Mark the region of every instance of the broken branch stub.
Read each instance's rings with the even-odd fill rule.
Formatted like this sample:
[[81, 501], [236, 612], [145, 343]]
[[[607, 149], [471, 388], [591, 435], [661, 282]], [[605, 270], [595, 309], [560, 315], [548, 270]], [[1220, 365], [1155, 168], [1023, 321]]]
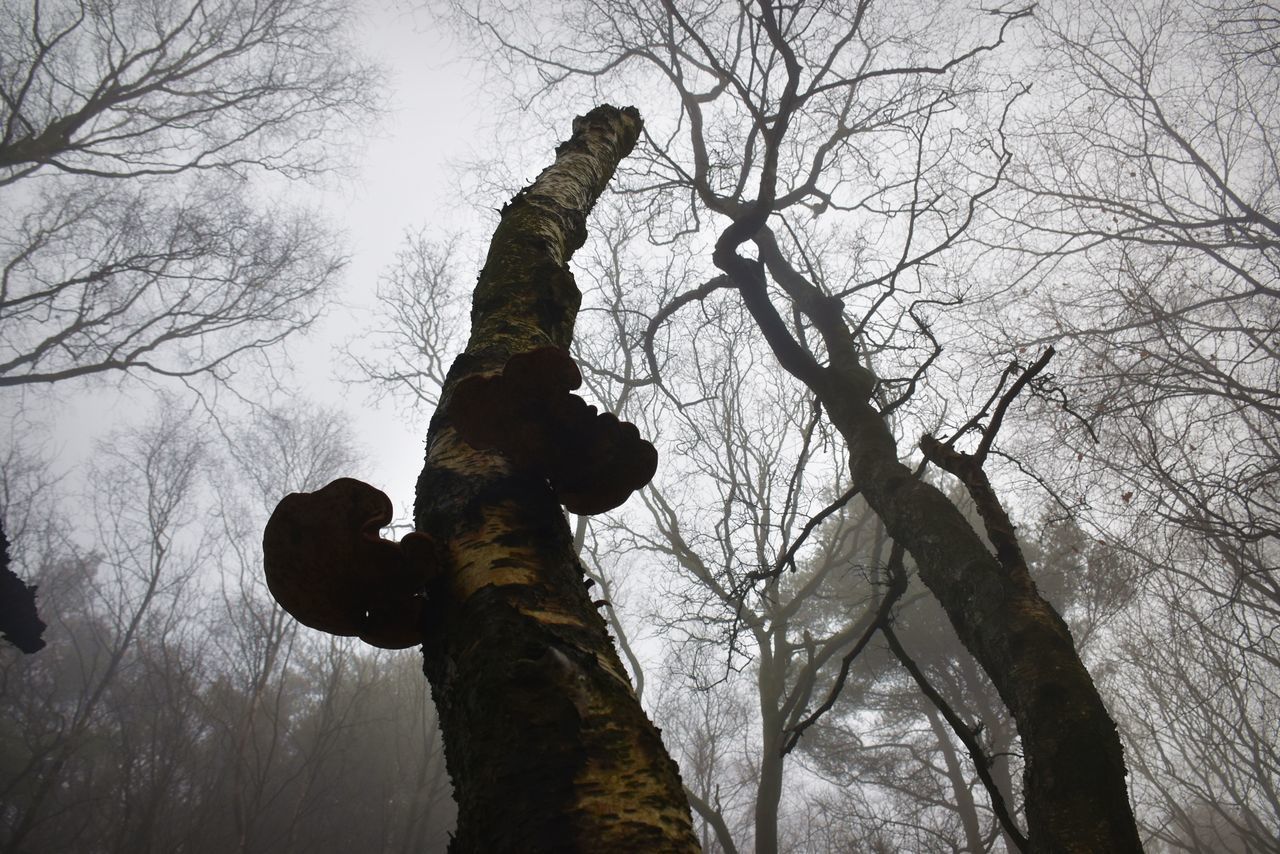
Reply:
[[609, 413], [601, 413], [571, 391], [582, 386], [581, 374], [566, 348], [545, 347], [512, 356], [499, 374], [467, 377], [454, 389], [449, 411], [453, 425], [463, 440], [478, 450], [496, 450], [508, 458], [515, 467], [537, 473], [551, 483], [565, 509], [578, 514], [598, 514], [622, 505], [632, 493], [647, 484], [656, 472], [658, 457], [656, 448], [639, 435], [639, 429]]
[[409, 533], [399, 544], [379, 537], [379, 531], [392, 519], [392, 503], [384, 493], [368, 484], [352, 478], [341, 478], [312, 493], [293, 493], [281, 500], [267, 523], [263, 539], [265, 575], [272, 595], [285, 610], [303, 624], [334, 635], [357, 636], [367, 644], [397, 650], [422, 642], [422, 618], [426, 585], [440, 572], [433, 540], [421, 532]]

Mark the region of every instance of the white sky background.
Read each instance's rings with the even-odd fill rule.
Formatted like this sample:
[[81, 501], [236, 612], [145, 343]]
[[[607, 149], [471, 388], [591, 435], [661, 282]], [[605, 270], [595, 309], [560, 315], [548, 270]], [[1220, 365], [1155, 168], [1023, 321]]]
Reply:
[[[573, 116], [524, 115], [514, 128], [501, 80], [489, 79], [429, 10], [433, 0], [366, 0], [360, 32], [363, 52], [387, 73], [387, 112], [356, 155], [357, 172], [319, 194], [317, 201], [330, 224], [345, 234], [350, 259], [340, 299], [318, 329], [287, 346], [309, 384], [305, 397], [348, 409], [368, 469], [351, 474], [389, 493], [396, 506], [396, 523], [411, 523], [414, 487], [423, 462], [423, 447], [431, 411], [421, 407], [416, 414], [390, 397], [375, 405], [371, 386], [340, 384], [342, 347], [376, 320], [376, 291], [379, 279], [406, 245], [406, 233], [424, 231], [432, 240], [460, 234], [473, 239], [463, 241], [454, 266], [463, 293], [469, 296], [502, 205], [554, 158], [554, 142], [567, 137]], [[468, 161], [492, 161], [500, 150], [501, 166], [483, 182], [465, 173]], [[459, 187], [511, 183], [511, 191], [484, 191], [490, 198], [459, 192]]]
[[[335, 306], [318, 329], [290, 347], [304, 376], [315, 383], [306, 396], [350, 410], [359, 446], [367, 458], [368, 470], [351, 474], [386, 491], [396, 504], [397, 521], [411, 517], [414, 485], [423, 461], [423, 446], [430, 412], [423, 412], [416, 418], [389, 400], [374, 406], [369, 389], [337, 383], [343, 346], [349, 338], [374, 320], [375, 293], [379, 278], [404, 245], [406, 231], [423, 228], [439, 234], [466, 227], [473, 213], [470, 203], [451, 194], [450, 162], [465, 158], [484, 143], [483, 99], [447, 33], [433, 27], [426, 12], [375, 0], [360, 31], [366, 55], [381, 65], [388, 75], [388, 111], [358, 156], [358, 173], [320, 196], [327, 219], [345, 234], [350, 259], [341, 296], [344, 306]], [[483, 258], [461, 259], [458, 270], [479, 269]]]
[[[346, 342], [374, 323], [378, 280], [403, 246], [407, 229], [435, 234], [492, 228], [492, 223], [478, 222], [473, 201], [457, 197], [451, 162], [472, 157], [493, 137], [478, 82], [447, 35], [415, 4], [390, 0], [364, 0], [357, 49], [382, 67], [388, 78], [383, 95], [387, 109], [378, 125], [367, 128], [350, 157], [355, 168], [316, 187], [295, 182], [275, 187], [289, 203], [315, 208], [340, 235], [350, 260], [326, 317], [304, 337], [295, 336], [285, 347], [298, 371], [299, 398], [350, 412], [358, 449], [367, 462], [362, 470], [345, 473], [383, 488], [395, 502], [398, 522], [409, 521], [430, 411], [413, 414], [389, 400], [373, 405], [369, 388], [338, 382]], [[0, 427], [22, 434], [34, 424], [58, 472], [77, 482], [93, 452], [95, 442], [106, 438], [113, 428], [144, 421], [154, 399], [151, 389], [131, 378], [105, 373], [81, 381], [8, 389], [0, 400]], [[459, 275], [472, 278], [484, 258], [459, 258]], [[251, 381], [241, 378], [235, 390], [256, 401], [262, 395]], [[173, 385], [180, 403], [190, 403], [190, 395]], [[21, 411], [23, 417], [10, 427], [10, 418]]]

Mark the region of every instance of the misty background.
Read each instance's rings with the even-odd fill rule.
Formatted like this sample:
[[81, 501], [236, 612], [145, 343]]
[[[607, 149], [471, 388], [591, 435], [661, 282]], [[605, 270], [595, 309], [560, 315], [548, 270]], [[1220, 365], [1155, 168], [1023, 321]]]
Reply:
[[[664, 3], [624, 0], [521, 9], [495, 3], [3, 1], [0, 63], [0, 506], [14, 572], [37, 586], [46, 647], [33, 655], [0, 647], [0, 846], [5, 851], [444, 851], [454, 811], [428, 687], [414, 651], [388, 652], [300, 627], [269, 598], [261, 573], [261, 528], [280, 497], [353, 475], [389, 493], [403, 534], [438, 384], [465, 340], [469, 294], [501, 206], [548, 163], [574, 116], [604, 101], [641, 109], [647, 133], [594, 214], [574, 269], [585, 298], [574, 345], [589, 400], [639, 425], [662, 454], [656, 480], [616, 512], [570, 520], [639, 695], [679, 761], [704, 851], [1018, 851], [1021, 763], [1014, 721], [917, 578], [893, 605], [893, 635], [861, 643], [881, 619], [891, 541], [851, 487], [844, 448], [806, 391], [779, 367], [733, 291], [717, 285], [709, 259], [718, 219], [693, 189], [699, 182], [729, 197], [753, 179], [754, 116], [725, 73], [663, 44]], [[776, 211], [781, 247], [857, 327], [879, 404], [913, 465], [919, 435], [953, 436], [972, 449], [1014, 361], [1024, 368], [1053, 346], [1048, 372], [1009, 408], [988, 465], [1042, 591], [1064, 616], [1124, 738], [1135, 811], [1149, 851], [1280, 852], [1280, 417], [1280, 159], [1280, 8], [1253, 0], [1042, 4], [1033, 11], [929, 0], [886, 6], [813, 3], [792, 8], [795, 51], [811, 65], [846, 38], [889, 67], [928, 70], [866, 78], [800, 115], [785, 171], [797, 194]], [[676, 4], [755, 87], [777, 75], [736, 4]], [[821, 356], [820, 335], [796, 321], [799, 339]], [[966, 502], [947, 474], [922, 474]]]

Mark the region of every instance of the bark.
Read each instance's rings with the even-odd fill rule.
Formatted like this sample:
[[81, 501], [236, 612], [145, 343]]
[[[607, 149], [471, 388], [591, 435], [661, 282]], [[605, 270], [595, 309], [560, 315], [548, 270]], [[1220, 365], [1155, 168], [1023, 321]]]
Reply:
[[[860, 362], [856, 339], [844, 321], [840, 302], [825, 296], [786, 263], [765, 223], [770, 199], [766, 198], [748, 215], [736, 220], [718, 240], [713, 260], [733, 281], [781, 365], [813, 390], [848, 446], [852, 480], [890, 533], [915, 559], [921, 579], [941, 604], [963, 643], [989, 676], [1017, 722], [1025, 759], [1025, 803], [1030, 851], [1042, 854], [1065, 852], [1136, 852], [1142, 850], [1125, 783], [1126, 770], [1117, 730], [1079, 656], [1065, 622], [1036, 589], [1026, 569], [1000, 563], [953, 503], [899, 461], [896, 440], [870, 399], [875, 380]], [[829, 358], [824, 366], [793, 338], [767, 293], [766, 267], [818, 329]], [[760, 252], [760, 262], [737, 255], [737, 248], [750, 239]]]
[[439, 543], [445, 571], [429, 589], [424, 629], [424, 669], [432, 685], [459, 810], [453, 852], [544, 851], [697, 851], [697, 846], [678, 770], [642, 709], [585, 586], [566, 519], [548, 482], [532, 474], [514, 470], [500, 453], [476, 451], [457, 436], [450, 419], [451, 392], [464, 377], [498, 372], [512, 355], [552, 345], [569, 347], [580, 296], [567, 262], [586, 237], [586, 215], [639, 135], [642, 123], [636, 110], [602, 106], [575, 120], [572, 138], [557, 149], [557, 160], [505, 207], [473, 296], [471, 335], [465, 350], [452, 365], [427, 438], [426, 462], [417, 488], [416, 525]]

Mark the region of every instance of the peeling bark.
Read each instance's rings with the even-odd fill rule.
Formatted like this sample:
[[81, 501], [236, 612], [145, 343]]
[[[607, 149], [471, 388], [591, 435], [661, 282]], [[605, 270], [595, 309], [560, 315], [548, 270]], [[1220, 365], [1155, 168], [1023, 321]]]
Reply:
[[551, 346], [568, 348], [581, 296], [566, 264], [586, 238], [585, 218], [621, 160], [633, 148], [642, 126], [638, 111], [603, 106], [574, 121], [572, 138], [558, 147], [556, 161], [504, 208], [473, 297], [471, 338], [451, 367], [429, 431], [425, 465], [417, 485], [416, 526], [440, 544], [446, 566], [429, 591], [424, 624], [424, 670], [432, 685], [459, 809], [453, 852], [544, 851], [697, 851], [678, 770], [637, 700], [602, 619], [590, 600], [567, 522], [550, 484], [536, 472], [516, 468], [496, 450], [478, 451], [460, 438], [449, 419], [452, 390], [466, 377], [496, 374], [513, 355]]

